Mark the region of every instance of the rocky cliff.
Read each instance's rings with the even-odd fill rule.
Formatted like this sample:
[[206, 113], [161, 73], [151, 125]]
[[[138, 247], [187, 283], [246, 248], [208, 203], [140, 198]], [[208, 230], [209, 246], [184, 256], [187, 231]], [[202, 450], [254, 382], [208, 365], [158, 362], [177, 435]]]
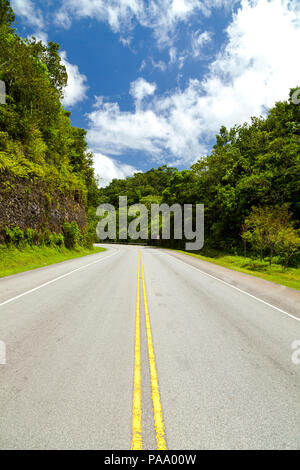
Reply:
[[80, 193], [67, 196], [58, 191], [49, 193], [45, 184], [40, 182], [32, 183], [19, 181], [9, 185], [6, 181], [0, 181], [0, 230], [6, 226], [11, 227], [18, 226], [23, 230], [29, 227], [39, 231], [47, 228], [51, 231], [59, 233], [64, 222], [69, 222], [76, 221], [80, 229], [84, 228], [87, 222], [86, 217], [86, 210], [84, 205], [80, 198]]

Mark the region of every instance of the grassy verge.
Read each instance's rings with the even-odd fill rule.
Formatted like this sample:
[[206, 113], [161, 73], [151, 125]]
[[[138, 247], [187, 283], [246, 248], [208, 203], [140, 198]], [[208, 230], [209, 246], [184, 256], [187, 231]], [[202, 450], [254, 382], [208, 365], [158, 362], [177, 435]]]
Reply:
[[0, 278], [14, 274], [46, 266], [64, 261], [105, 251], [105, 248], [94, 248], [90, 249], [81, 247], [74, 250], [69, 250], [65, 248], [39, 247], [27, 247], [21, 250], [14, 248], [7, 248], [0, 245]]
[[257, 260], [240, 256], [230, 255], [222, 253], [213, 253], [212, 255], [208, 256], [201, 255], [197, 253], [186, 252], [181, 250], [174, 250], [182, 253], [228, 268], [251, 275], [256, 276], [269, 281], [295, 289], [300, 290], [300, 269], [292, 268], [288, 268], [285, 272], [281, 265], [275, 264], [271, 266], [266, 262], [261, 262]]

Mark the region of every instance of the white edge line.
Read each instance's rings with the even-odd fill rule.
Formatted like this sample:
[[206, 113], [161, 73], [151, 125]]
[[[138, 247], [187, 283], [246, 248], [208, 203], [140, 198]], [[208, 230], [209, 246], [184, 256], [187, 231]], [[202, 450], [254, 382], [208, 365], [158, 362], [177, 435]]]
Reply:
[[298, 318], [291, 314], [265, 301], [231, 284], [201, 270], [191, 265], [187, 262], [181, 260], [167, 252], [162, 251], [162, 253], [164, 253], [168, 255], [173, 259], [174, 259], [199, 272], [220, 282], [254, 299], [270, 307], [275, 309], [280, 312], [299, 322], [300, 322], [300, 318]]
[[114, 253], [97, 260], [91, 263], [87, 264], [69, 272], [49, 281], [38, 286], [34, 288], [5, 301], [1, 303], [0, 302], [0, 307], [1, 307], [10, 303], [20, 298], [36, 291], [61, 279], [62, 279], [76, 272], [95, 264], [105, 260], [115, 255], [119, 252], [119, 250]]

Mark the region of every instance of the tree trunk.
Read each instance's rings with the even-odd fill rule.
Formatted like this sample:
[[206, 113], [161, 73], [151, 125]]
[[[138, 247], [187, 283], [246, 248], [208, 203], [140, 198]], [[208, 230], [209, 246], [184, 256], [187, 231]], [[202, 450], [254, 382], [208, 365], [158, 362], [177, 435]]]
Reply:
[[271, 267], [272, 263], [273, 253], [273, 248], [271, 248], [270, 251], [270, 259], [269, 264]]
[[284, 270], [286, 270], [288, 265], [288, 263], [292, 255], [291, 254], [289, 255], [285, 258], [284, 265]]

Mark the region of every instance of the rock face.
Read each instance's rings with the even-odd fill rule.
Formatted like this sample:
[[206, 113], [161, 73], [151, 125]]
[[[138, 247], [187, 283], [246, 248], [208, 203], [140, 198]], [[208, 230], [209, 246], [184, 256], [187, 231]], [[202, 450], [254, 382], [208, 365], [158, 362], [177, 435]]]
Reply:
[[8, 185], [0, 181], [0, 229], [5, 226], [12, 227], [19, 226], [22, 230], [29, 228], [40, 230], [47, 228], [51, 231], [59, 233], [64, 222], [69, 222], [76, 221], [81, 230], [87, 223], [84, 204], [80, 200], [79, 195], [68, 196], [64, 195], [59, 191], [48, 193], [47, 188], [43, 183], [29, 183], [17, 182], [12, 185]]

